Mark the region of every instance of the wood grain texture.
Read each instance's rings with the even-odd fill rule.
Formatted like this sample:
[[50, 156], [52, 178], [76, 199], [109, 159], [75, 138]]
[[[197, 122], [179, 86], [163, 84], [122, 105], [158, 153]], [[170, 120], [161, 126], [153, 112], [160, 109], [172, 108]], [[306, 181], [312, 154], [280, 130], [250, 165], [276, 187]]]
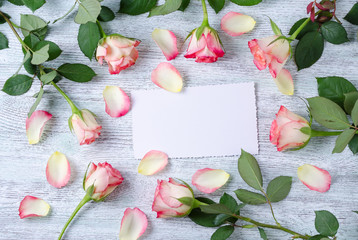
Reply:
[[[65, 100], [50, 86], [46, 86], [44, 98], [38, 109], [47, 110], [54, 115], [45, 130], [41, 142], [33, 146], [29, 145], [25, 133], [25, 117], [35, 99], [31, 97], [39, 88], [38, 80], [29, 92], [21, 97], [12, 97], [0, 92], [0, 141], [1, 145], [0, 202], [0, 220], [1, 230], [0, 239], [56, 239], [63, 225], [84, 194], [82, 187], [82, 178], [88, 163], [107, 161], [122, 172], [125, 182], [102, 203], [89, 203], [79, 213], [65, 235], [64, 239], [117, 239], [124, 210], [128, 207], [140, 207], [149, 217], [149, 226], [142, 238], [152, 240], [209, 239], [215, 229], [197, 226], [188, 219], [156, 219], [151, 207], [157, 179], [176, 177], [190, 182], [192, 174], [198, 169], [207, 167], [224, 169], [232, 175], [231, 180], [225, 187], [211, 195], [216, 201], [223, 192], [231, 193], [239, 187], [248, 188], [237, 172], [237, 157], [221, 157], [172, 159], [166, 170], [155, 176], [142, 176], [137, 173], [138, 160], [133, 157], [131, 130], [131, 113], [119, 119], [113, 119], [105, 113], [102, 92], [106, 85], [118, 85], [128, 93], [135, 89], [153, 89], [157, 87], [150, 81], [151, 70], [166, 59], [151, 38], [151, 33], [155, 27], [170, 29], [177, 35], [181, 53], [172, 63], [183, 75], [186, 87], [254, 81], [256, 85], [260, 155], [256, 156], [262, 169], [265, 187], [271, 179], [281, 175], [293, 176], [293, 187], [287, 199], [274, 205], [276, 216], [282, 224], [298, 232], [314, 234], [314, 210], [329, 210], [337, 216], [340, 223], [339, 239], [358, 239], [357, 214], [350, 212], [358, 209], [358, 158], [347, 150], [340, 154], [331, 154], [335, 138], [314, 138], [307, 147], [297, 152], [279, 153], [269, 141], [269, 127], [281, 104], [301, 115], [306, 116], [305, 104], [297, 97], [311, 97], [317, 95], [316, 77], [337, 75], [350, 79], [358, 87], [358, 60], [357, 27], [343, 20], [350, 42], [340, 45], [325, 44], [324, 56], [312, 67], [298, 72], [292, 59], [287, 65], [293, 76], [296, 90], [294, 96], [284, 96], [279, 93], [268, 71], [258, 71], [252, 62], [252, 57], [247, 46], [248, 40], [272, 35], [267, 15], [271, 17], [286, 34], [297, 19], [306, 17], [305, 10], [308, 1], [263, 0], [260, 5], [252, 7], [241, 7], [227, 1], [223, 10], [217, 15], [209, 8], [210, 25], [218, 30], [226, 50], [226, 55], [214, 64], [199, 64], [183, 57], [185, 48], [184, 39], [191, 30], [200, 25], [202, 17], [200, 2], [193, 0], [185, 13], [178, 12], [165, 16], [147, 18], [146, 14], [135, 16], [117, 14], [114, 21], [102, 25], [107, 33], [118, 33], [143, 40], [138, 47], [140, 56], [136, 64], [119, 75], [110, 76], [106, 66], [99, 66], [96, 61], [90, 61], [81, 53], [77, 44], [77, 33], [79, 26], [73, 22], [75, 13], [71, 13], [67, 18], [50, 26], [48, 39], [57, 43], [63, 51], [62, 55], [47, 65], [57, 67], [63, 62], [88, 64], [98, 75], [90, 83], [76, 83], [65, 80], [58, 83], [81, 108], [87, 108], [96, 113], [103, 128], [101, 137], [91, 146], [79, 146], [75, 138], [68, 129], [67, 120], [71, 112]], [[46, 161], [54, 151], [60, 151], [68, 157], [72, 168], [72, 174], [69, 184], [62, 189], [56, 189], [47, 183], [45, 173]], [[309, 190], [297, 179], [296, 168], [305, 163], [313, 164], [329, 171], [332, 176], [331, 190], [324, 194]], [[251, 32], [239, 37], [230, 37], [220, 29], [220, 19], [230, 10], [252, 15], [257, 21], [257, 27]], [[0, 29], [9, 39], [10, 48], [0, 51], [1, 85], [16, 71], [22, 58], [21, 46], [4, 23]], [[32, 195], [45, 199], [52, 207], [50, 215], [44, 218], [19, 220], [18, 205], [25, 195]], [[63, 15], [72, 5], [74, 1], [49, 1], [35, 13], [50, 22]], [[268, 206], [248, 206], [241, 212], [257, 220], [274, 224]], [[29, 9], [5, 2], [1, 9], [11, 15], [14, 22], [19, 23], [20, 13], [32, 13]], [[257, 229], [237, 229], [230, 239], [258, 240], [259, 236]], [[342, 19], [356, 1], [352, 0], [338, 1], [337, 17]], [[267, 229], [268, 239], [290, 239], [285, 233]], [[108, 0], [102, 3], [117, 12], [120, 1]]]

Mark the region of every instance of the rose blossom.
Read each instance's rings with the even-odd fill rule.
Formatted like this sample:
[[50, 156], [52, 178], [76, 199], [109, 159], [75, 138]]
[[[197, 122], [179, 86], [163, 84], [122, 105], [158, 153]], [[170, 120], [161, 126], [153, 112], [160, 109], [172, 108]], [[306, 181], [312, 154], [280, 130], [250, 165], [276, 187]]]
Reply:
[[[272, 123], [270, 131], [270, 139], [271, 143], [277, 146], [277, 150], [280, 151], [302, 147], [309, 141], [310, 137], [309, 133], [310, 131], [310, 126], [308, 121], [302, 117], [289, 111], [282, 105], [280, 109], [276, 115], [276, 119]], [[308, 131], [302, 132], [303, 127]]]
[[177, 182], [170, 177], [169, 181], [162, 180], [158, 180], [158, 185], [155, 192], [155, 195], [152, 207], [153, 211], [157, 212], [157, 218], [180, 217], [188, 215], [190, 213], [191, 207], [182, 203], [176, 199], [185, 198], [190, 198], [194, 199], [192, 191], [186, 186]]
[[93, 114], [89, 111], [85, 109], [81, 110], [82, 119], [78, 114], [74, 113], [70, 118], [70, 127], [74, 132], [77, 137], [79, 142], [80, 142], [80, 145], [86, 144], [90, 144], [95, 141], [95, 139], [99, 137], [100, 133], [101, 128], [102, 129], [101, 125], [98, 124]]
[[135, 47], [140, 44], [140, 40], [130, 39], [120, 35], [114, 34], [106, 37], [100, 40], [97, 48], [96, 55], [96, 59], [102, 66], [103, 62], [103, 58], [108, 64], [110, 74], [119, 74], [123, 70], [135, 64], [138, 57], [138, 52]]

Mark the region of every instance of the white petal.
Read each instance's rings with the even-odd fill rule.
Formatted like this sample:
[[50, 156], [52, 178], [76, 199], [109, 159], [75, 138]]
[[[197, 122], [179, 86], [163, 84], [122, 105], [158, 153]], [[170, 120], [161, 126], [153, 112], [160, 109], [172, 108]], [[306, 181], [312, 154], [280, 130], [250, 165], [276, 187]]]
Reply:
[[146, 215], [139, 209], [138, 208], [130, 209], [132, 208], [127, 208], [124, 213], [124, 215], [121, 222], [121, 226], [119, 235], [119, 239], [122, 240], [135, 240], [139, 238], [146, 230], [148, 223]]
[[39, 110], [36, 111], [31, 114], [31, 117], [26, 119], [26, 133], [28, 140], [30, 144], [35, 144], [39, 142], [46, 122], [53, 117], [52, 116], [51, 114], [45, 111]]
[[152, 175], [162, 170], [168, 163], [168, 155], [162, 152], [154, 150], [153, 150], [145, 154], [145, 155], [139, 164], [138, 169], [138, 173], [145, 175]]
[[294, 86], [292, 77], [289, 71], [285, 69], [282, 69], [274, 80], [280, 92], [286, 95], [293, 95], [294, 91]]
[[53, 186], [57, 188], [61, 188], [67, 184], [70, 178], [71, 172], [70, 164], [65, 155], [61, 153], [56, 151], [56, 152], [52, 154], [47, 163], [46, 172], [47, 181]]
[[173, 92], [179, 92], [181, 91], [183, 86], [183, 82], [182, 78], [180, 74], [177, 70], [172, 64], [165, 62], [158, 64], [157, 68], [152, 71], [152, 75], [151, 76], [152, 82], [156, 84], [158, 86], [168, 91]]
[[128, 96], [121, 88], [114, 86], [106, 86], [106, 87], [103, 92], [103, 95], [106, 106], [106, 113], [110, 115], [112, 117], [120, 117], [126, 115], [130, 108], [130, 100]]
[[156, 43], [158, 46], [162, 51], [168, 61], [175, 59], [175, 58], [178, 54], [177, 43], [177, 39], [173, 32], [169, 31], [170, 30], [160, 29], [156, 28], [152, 33], [152, 38]]
[[41, 199], [36, 197], [30, 196], [26, 196], [21, 202], [19, 208], [19, 215], [21, 219], [29, 217], [38, 217], [45, 216], [49, 213], [50, 207], [48, 203]]
[[193, 175], [192, 180], [192, 184], [200, 191], [206, 193], [211, 193], [215, 191], [224, 185], [228, 180], [230, 176], [230, 175], [223, 170], [218, 169], [214, 169], [207, 168], [199, 170]]
[[322, 169], [312, 165], [308, 164], [305, 164], [300, 167], [299, 167], [297, 171], [298, 177], [302, 183], [308, 187], [309, 189], [314, 190], [320, 192], [325, 192], [329, 190], [330, 189], [331, 181], [331, 177], [328, 171]]
[[235, 12], [229, 12], [222, 18], [221, 23], [221, 28], [228, 34], [232, 36], [239, 36], [250, 31], [255, 27], [256, 21], [250, 16]]

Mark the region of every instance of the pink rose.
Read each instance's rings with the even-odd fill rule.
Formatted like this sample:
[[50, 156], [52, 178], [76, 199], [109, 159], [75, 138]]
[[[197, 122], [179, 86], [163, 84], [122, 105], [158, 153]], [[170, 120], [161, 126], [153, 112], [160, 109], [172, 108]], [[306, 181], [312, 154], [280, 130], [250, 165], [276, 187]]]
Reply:
[[90, 144], [94, 142], [96, 138], [98, 138], [100, 134], [100, 131], [102, 128], [97, 122], [93, 114], [89, 111], [85, 109], [83, 109], [82, 111], [81, 109], [82, 118], [77, 114], [76, 113], [71, 116], [70, 121], [70, 127], [74, 132], [77, 137], [79, 142], [80, 142], [80, 145], [86, 144]]
[[254, 57], [254, 62], [256, 66], [259, 70], [263, 70], [268, 66], [269, 70], [277, 85], [280, 91], [285, 94], [289, 95], [293, 95], [293, 82], [292, 77], [289, 71], [283, 68], [290, 54], [290, 46], [288, 41], [284, 39], [280, 39], [274, 42], [273, 41], [279, 36], [271, 36], [259, 40], [255, 39], [248, 42], [248, 45]]
[[[280, 109], [276, 115], [276, 119], [272, 123], [270, 131], [270, 139], [271, 143], [277, 146], [277, 150], [280, 151], [302, 147], [309, 141], [310, 137], [310, 126], [308, 121], [302, 117], [293, 113], [288, 110], [282, 105]], [[305, 128], [305, 130], [302, 129]]]
[[205, 27], [199, 39], [197, 39], [196, 34], [199, 28], [195, 30], [192, 34], [190, 42], [187, 51], [185, 55], [186, 58], [196, 58], [196, 62], [204, 62], [209, 63], [217, 61], [218, 57], [223, 57], [225, 53], [221, 45], [219, 37], [216, 31], [210, 27]]
[[104, 198], [112, 192], [116, 187], [122, 183], [123, 179], [119, 171], [113, 168], [109, 163], [105, 162], [106, 163], [98, 163], [98, 165], [92, 163], [87, 171], [85, 176], [84, 189], [87, 193], [88, 188], [93, 185], [94, 187], [91, 197], [93, 200], [98, 201]]
[[105, 38], [100, 40], [97, 48], [96, 55], [96, 59], [102, 66], [103, 62], [103, 58], [108, 64], [110, 74], [119, 74], [123, 70], [135, 64], [138, 57], [138, 52], [135, 47], [139, 45], [141, 41], [131, 39], [118, 35], [113, 34], [108, 36]]
[[156, 189], [153, 203], [152, 208], [153, 211], [157, 212], [157, 218], [179, 217], [188, 215], [190, 213], [191, 207], [182, 203], [176, 199], [185, 198], [190, 198], [194, 199], [192, 191], [186, 186], [177, 182], [171, 178], [167, 181], [163, 180], [159, 181], [158, 179], [158, 185]]

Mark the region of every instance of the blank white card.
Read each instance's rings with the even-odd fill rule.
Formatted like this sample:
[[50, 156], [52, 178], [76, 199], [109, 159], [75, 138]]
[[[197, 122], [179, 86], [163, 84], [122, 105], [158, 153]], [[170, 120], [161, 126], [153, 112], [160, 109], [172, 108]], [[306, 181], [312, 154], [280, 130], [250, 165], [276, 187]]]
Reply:
[[133, 145], [135, 158], [142, 158], [149, 150], [159, 150], [165, 152], [171, 158], [217, 156], [240, 155], [241, 148], [253, 154], [258, 154], [257, 126], [255, 91], [253, 82], [246, 83], [197, 87], [188, 87], [179, 93], [171, 93], [162, 89], [154, 90], [136, 90], [131, 92], [132, 101], [133, 135]]

